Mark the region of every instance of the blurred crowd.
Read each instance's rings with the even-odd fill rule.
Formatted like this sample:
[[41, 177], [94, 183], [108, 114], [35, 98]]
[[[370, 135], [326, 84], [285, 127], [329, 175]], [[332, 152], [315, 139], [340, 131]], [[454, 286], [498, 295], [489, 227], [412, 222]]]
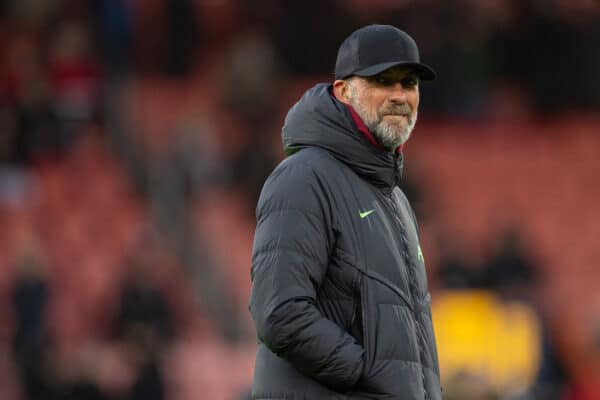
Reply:
[[438, 81], [421, 86], [422, 110], [413, 145], [409, 142], [403, 186], [419, 217], [433, 294], [445, 399], [499, 399], [600, 400], [600, 299], [585, 297], [595, 290], [600, 195], [597, 183], [600, 118], [600, 3], [593, 0], [254, 0], [4, 0], [0, 2], [0, 398], [20, 400], [55, 399], [246, 399], [252, 376], [254, 336], [246, 309], [255, 206], [263, 181], [282, 156], [279, 133], [285, 113], [302, 92], [315, 82], [332, 80], [337, 46], [349, 32], [366, 23], [391, 23], [409, 32], [419, 44], [422, 60], [438, 71]]

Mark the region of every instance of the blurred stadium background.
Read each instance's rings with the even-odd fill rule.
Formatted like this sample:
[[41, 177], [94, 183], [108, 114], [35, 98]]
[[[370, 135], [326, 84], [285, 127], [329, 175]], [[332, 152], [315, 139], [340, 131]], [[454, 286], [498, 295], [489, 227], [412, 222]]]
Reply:
[[417, 210], [430, 279], [446, 400], [531, 399], [600, 400], [600, 267], [600, 2], [592, 0], [6, 0], [0, 1], [0, 400], [53, 399], [248, 400], [256, 341], [247, 309], [254, 206], [264, 178], [282, 157], [279, 133], [285, 113], [303, 91], [318, 81], [331, 81], [337, 46], [351, 30], [368, 23], [391, 23], [413, 34], [420, 46], [422, 59], [437, 69], [439, 80], [422, 85], [420, 121], [407, 147], [404, 188]]

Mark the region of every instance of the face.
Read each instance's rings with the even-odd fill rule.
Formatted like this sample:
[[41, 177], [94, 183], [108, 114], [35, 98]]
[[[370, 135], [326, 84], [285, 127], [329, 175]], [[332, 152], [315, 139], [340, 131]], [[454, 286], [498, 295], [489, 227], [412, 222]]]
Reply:
[[352, 106], [375, 137], [387, 150], [393, 151], [408, 140], [417, 120], [419, 97], [418, 76], [408, 67], [397, 67], [385, 71], [372, 77], [353, 77], [345, 81], [348, 87], [345, 93], [348, 103]]

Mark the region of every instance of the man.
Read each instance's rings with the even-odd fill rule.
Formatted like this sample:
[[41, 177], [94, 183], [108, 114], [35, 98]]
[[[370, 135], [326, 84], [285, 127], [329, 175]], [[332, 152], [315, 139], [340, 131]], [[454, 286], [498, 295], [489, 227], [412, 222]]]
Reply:
[[257, 221], [252, 260], [252, 288], [250, 308], [259, 339], [252, 399], [368, 399], [441, 400], [439, 371], [425, 270], [414, 214], [398, 186], [402, 165], [402, 149], [416, 122], [419, 99], [419, 80], [433, 79], [436, 74], [427, 66], [420, 63], [417, 46], [409, 35], [392, 26], [370, 25], [353, 32], [339, 47], [334, 84], [320, 84], [310, 89], [288, 113], [282, 133], [284, 148], [289, 157], [275, 169], [264, 185], [257, 209]]

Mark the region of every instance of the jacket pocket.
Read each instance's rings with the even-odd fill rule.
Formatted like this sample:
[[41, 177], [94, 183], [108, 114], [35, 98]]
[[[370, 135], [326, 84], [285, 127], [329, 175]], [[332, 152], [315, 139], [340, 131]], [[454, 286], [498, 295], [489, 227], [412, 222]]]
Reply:
[[363, 334], [364, 330], [363, 323], [363, 315], [362, 296], [361, 292], [362, 280], [362, 274], [357, 273], [357, 275], [353, 290], [353, 306], [352, 317], [349, 325], [348, 330], [353, 337], [356, 338], [357, 342], [364, 347], [364, 339]]
[[365, 369], [352, 394], [359, 398], [382, 399], [403, 399], [424, 400], [420, 363], [417, 362], [419, 357], [417, 339], [415, 328], [416, 324], [409, 308], [402, 304], [374, 303], [368, 309], [364, 319], [368, 328], [365, 331]]
[[[413, 318], [412, 305], [407, 295], [392, 282], [374, 271], [360, 269], [361, 273], [360, 295], [362, 322], [363, 344], [365, 351], [366, 368], [370, 368], [376, 358], [375, 351], [381, 347], [379, 333], [384, 328], [381, 324], [388, 324], [387, 329], [396, 330], [400, 329], [405, 330], [409, 329], [412, 335], [411, 345], [416, 343], [415, 322]], [[382, 293], [386, 293], [385, 297], [389, 299], [387, 303], [382, 301]], [[419, 348], [415, 344], [414, 348]]]
[[376, 339], [376, 346], [374, 356], [375, 360], [401, 360], [417, 362], [419, 359], [419, 350], [416, 334], [416, 324], [411, 312], [405, 305], [393, 304], [379, 304], [377, 308]]

